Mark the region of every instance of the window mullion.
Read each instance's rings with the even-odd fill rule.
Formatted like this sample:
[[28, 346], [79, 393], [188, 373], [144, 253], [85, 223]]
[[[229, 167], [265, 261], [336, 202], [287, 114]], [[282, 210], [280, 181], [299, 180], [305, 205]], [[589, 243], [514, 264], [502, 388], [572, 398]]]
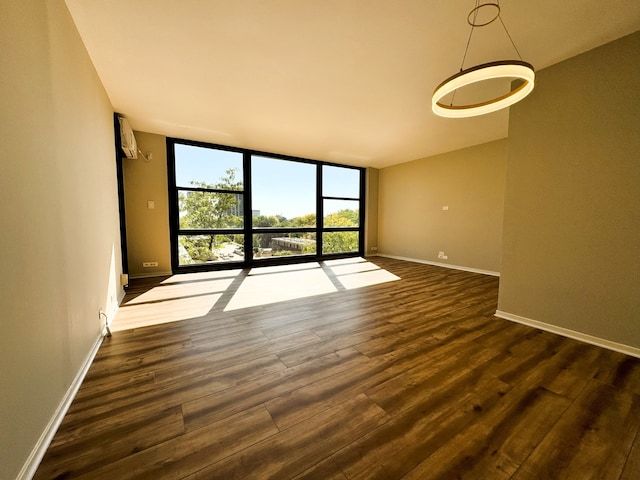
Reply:
[[253, 202], [251, 174], [251, 154], [245, 151], [243, 154], [243, 174], [244, 172], [243, 182], [245, 190], [244, 231], [244, 242], [245, 264], [251, 265], [253, 261], [253, 214]]
[[316, 257], [320, 258], [323, 255], [322, 246], [323, 227], [324, 229], [323, 220], [324, 216], [323, 211], [323, 187], [322, 164], [318, 162], [316, 172]]

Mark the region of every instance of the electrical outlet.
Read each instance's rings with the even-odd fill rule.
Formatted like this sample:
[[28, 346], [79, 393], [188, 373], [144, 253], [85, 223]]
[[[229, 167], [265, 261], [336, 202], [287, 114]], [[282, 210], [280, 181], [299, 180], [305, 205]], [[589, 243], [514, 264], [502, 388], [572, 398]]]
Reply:
[[142, 266], [144, 267], [142, 268], [152, 267], [156, 267], [158, 266], [158, 262], [143, 262]]
[[376, 246], [372, 246], [374, 247], [371, 247], [371, 251], [377, 251], [377, 247]]

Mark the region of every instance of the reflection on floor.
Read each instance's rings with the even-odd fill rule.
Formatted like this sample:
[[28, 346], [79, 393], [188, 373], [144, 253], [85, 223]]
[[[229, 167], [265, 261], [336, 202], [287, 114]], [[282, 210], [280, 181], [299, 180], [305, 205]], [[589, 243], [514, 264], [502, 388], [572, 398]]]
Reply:
[[353, 258], [300, 264], [184, 274], [148, 279], [133, 280], [125, 298], [111, 326], [112, 332], [152, 325], [202, 317], [213, 311], [231, 311], [340, 291], [364, 287], [397, 280], [399, 278], [370, 261], [360, 257]]

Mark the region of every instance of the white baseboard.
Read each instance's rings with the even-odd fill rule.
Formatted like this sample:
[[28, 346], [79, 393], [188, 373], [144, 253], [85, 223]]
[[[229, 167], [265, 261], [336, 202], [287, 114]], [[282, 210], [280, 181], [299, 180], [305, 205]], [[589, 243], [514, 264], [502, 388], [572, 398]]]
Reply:
[[100, 334], [89, 352], [76, 376], [65, 394], [62, 400], [37, 442], [18, 475], [16, 480], [28, 480], [33, 477], [51, 442], [79, 389], [98, 351], [104, 337]]
[[[121, 304], [124, 299], [125, 295], [126, 297], [126, 292], [124, 288], [122, 288], [120, 293], [118, 296], [117, 302], [113, 307], [109, 313], [107, 318], [108, 318], [107, 322], [105, 326], [110, 327], [113, 322]], [[103, 330], [103, 335], [106, 334], [106, 329]]]
[[117, 303], [114, 307], [112, 313], [115, 316], [119, 308], [119, 307], [123, 300], [126, 295], [126, 290], [123, 288], [121, 288], [120, 294], [119, 294]]
[[447, 268], [465, 271], [487, 275], [500, 277], [500, 272], [484, 270], [475, 268], [443, 263], [435, 262], [412, 258], [386, 254], [382, 253], [378, 253], [377, 256], [385, 257], [412, 262], [425, 264]]
[[136, 279], [149, 278], [161, 276], [171, 276], [174, 274], [171, 272], [153, 272], [155, 273], [143, 274], [135, 275], [131, 275], [130, 274], [129, 279]]
[[594, 345], [635, 357], [640, 358], [640, 348], [633, 347], [572, 330], [520, 316], [497, 310], [495, 316], [511, 321], [529, 326]]

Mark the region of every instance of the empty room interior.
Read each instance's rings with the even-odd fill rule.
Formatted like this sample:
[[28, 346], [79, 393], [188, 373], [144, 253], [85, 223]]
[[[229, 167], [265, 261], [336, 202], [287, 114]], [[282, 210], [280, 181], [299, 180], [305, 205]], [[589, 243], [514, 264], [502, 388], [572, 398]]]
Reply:
[[329, 1], [9, 0], [0, 4], [0, 130], [4, 147], [0, 177], [3, 267], [1, 287], [0, 479], [226, 479], [237, 478], [278, 479], [636, 479], [640, 478], [640, 1], [537, 1], [333, 0]]

